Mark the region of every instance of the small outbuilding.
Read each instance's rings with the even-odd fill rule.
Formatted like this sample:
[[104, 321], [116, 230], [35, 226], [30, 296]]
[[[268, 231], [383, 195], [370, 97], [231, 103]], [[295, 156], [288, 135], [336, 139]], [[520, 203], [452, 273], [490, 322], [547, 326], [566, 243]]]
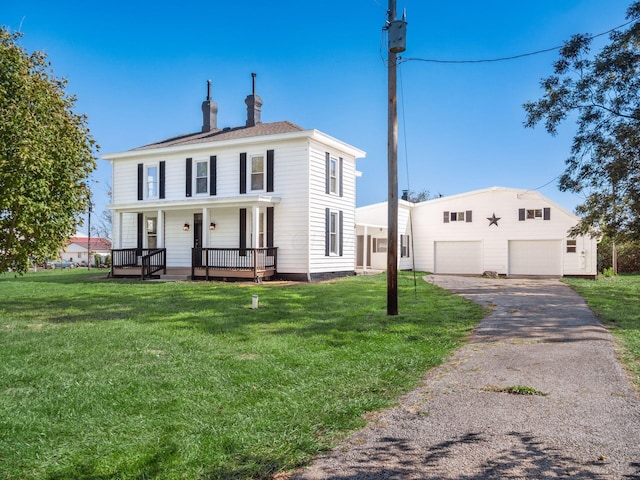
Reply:
[[[568, 276], [595, 277], [597, 273], [597, 238], [588, 235], [572, 237], [569, 232], [580, 220], [574, 215], [536, 191], [499, 187], [484, 189], [415, 203], [399, 200], [398, 245], [398, 268], [419, 270], [442, 274], [478, 275], [488, 272], [511, 276]], [[356, 269], [386, 269], [387, 231], [387, 203], [384, 202], [356, 209]]]

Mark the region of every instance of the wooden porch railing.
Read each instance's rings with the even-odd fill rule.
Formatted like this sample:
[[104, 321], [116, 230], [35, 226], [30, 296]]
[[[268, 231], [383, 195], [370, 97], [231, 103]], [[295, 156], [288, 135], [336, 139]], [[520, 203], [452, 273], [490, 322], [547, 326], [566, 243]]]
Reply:
[[[201, 276], [197, 274], [203, 270], [204, 276], [208, 281], [210, 276], [217, 276], [221, 273], [230, 277], [251, 275], [255, 279], [262, 278], [266, 272], [270, 275], [276, 272], [277, 264], [277, 246], [267, 248], [192, 248], [192, 277]], [[244, 272], [244, 275], [238, 275], [237, 272]]]
[[140, 269], [140, 274], [142, 279], [149, 278], [154, 274], [161, 270], [166, 274], [166, 249], [146, 249], [131, 248], [127, 249], [115, 249], [111, 251], [112, 266], [111, 273], [114, 277], [116, 269]]

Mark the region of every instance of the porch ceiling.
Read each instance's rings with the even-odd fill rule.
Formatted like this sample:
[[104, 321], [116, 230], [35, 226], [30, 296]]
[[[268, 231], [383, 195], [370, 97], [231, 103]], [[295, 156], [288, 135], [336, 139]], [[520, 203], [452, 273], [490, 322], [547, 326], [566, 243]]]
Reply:
[[193, 199], [146, 201], [139, 201], [134, 203], [114, 205], [107, 205], [108, 209], [119, 212], [129, 212], [133, 213], [146, 211], [169, 210], [181, 210], [199, 208], [228, 207], [245, 207], [258, 206], [265, 207], [272, 206], [280, 202], [282, 198], [262, 195], [242, 195], [244, 196], [227, 197], [221, 198], [217, 197], [197, 198]]

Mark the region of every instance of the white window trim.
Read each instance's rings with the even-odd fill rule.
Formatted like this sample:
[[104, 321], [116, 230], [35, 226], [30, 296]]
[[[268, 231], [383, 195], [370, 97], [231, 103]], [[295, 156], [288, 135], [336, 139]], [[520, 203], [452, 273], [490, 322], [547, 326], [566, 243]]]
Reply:
[[[248, 162], [247, 168], [248, 172], [247, 178], [248, 184], [248, 191], [255, 192], [264, 192], [266, 189], [266, 155], [262, 153], [259, 154], [249, 155], [247, 160]], [[256, 189], [253, 188], [253, 175], [254, 177], [253, 168], [253, 160], [258, 158], [262, 158], [262, 188]]]
[[[449, 218], [450, 223], [455, 222], [465, 222], [465, 211], [450, 211]], [[454, 214], [456, 216], [455, 221], [453, 218]]]
[[375, 237], [373, 238], [372, 249], [372, 253], [387, 253], [388, 247], [387, 242], [388, 244], [388, 239], [386, 238], [379, 237]]
[[[146, 199], [159, 199], [160, 178], [159, 180], [160, 172], [159, 163], [153, 163], [151, 164], [145, 164], [144, 169], [143, 198]], [[155, 176], [155, 194], [153, 195], [150, 194], [150, 185], [152, 184], [149, 180], [149, 171], [151, 168], [155, 168], [156, 175]]]
[[330, 194], [335, 195], [339, 194], [339, 159], [333, 156], [330, 156], [329, 165], [329, 190]]
[[330, 256], [339, 256], [339, 240], [340, 236], [339, 227], [339, 212], [337, 211], [330, 210], [329, 215], [329, 252]]
[[[193, 181], [192, 190], [194, 195], [208, 195], [209, 191], [209, 178], [210, 174], [209, 169], [209, 160], [194, 160], [194, 173], [192, 183]], [[206, 173], [207, 171], [206, 177], [198, 177], [198, 163], [204, 163], [206, 167]], [[204, 192], [198, 192], [198, 178], [206, 178], [206, 183]]]
[[[536, 208], [532, 209], [526, 209], [525, 212], [525, 220], [543, 220], [544, 216], [544, 209], [540, 208]], [[533, 212], [534, 217], [529, 217], [529, 212]], [[539, 211], [539, 217], [537, 214]]]

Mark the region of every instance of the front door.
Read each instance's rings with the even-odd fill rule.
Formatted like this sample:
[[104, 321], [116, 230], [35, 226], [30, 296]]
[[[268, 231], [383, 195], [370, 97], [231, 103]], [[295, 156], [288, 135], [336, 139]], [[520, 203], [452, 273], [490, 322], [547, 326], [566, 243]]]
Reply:
[[198, 248], [202, 247], [203, 241], [203, 233], [202, 214], [198, 213], [194, 215], [194, 235], [193, 244], [194, 248]]

